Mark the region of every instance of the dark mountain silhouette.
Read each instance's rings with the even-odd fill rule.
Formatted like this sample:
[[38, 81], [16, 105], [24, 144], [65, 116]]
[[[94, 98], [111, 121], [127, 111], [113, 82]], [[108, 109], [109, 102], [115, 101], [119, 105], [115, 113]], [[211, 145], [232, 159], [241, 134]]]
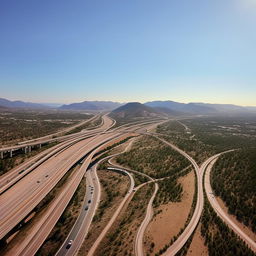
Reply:
[[126, 118], [145, 117], [153, 117], [158, 116], [163, 114], [161, 113], [155, 109], [140, 103], [136, 102], [130, 102], [132, 103], [128, 103], [112, 111], [110, 115], [111, 116], [114, 118]]

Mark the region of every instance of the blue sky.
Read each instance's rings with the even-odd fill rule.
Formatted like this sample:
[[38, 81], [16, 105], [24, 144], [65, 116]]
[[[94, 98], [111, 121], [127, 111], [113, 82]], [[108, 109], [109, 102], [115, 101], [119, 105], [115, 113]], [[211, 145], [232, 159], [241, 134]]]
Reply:
[[153, 100], [171, 100], [189, 102], [231, 103], [243, 105], [256, 105], [256, 0], [128, 0], [90, 0], [46, 0], [42, 1], [30, 0], [0, 0], [0, 97], [38, 102], [61, 102], [66, 103], [87, 100], [144, 101]]

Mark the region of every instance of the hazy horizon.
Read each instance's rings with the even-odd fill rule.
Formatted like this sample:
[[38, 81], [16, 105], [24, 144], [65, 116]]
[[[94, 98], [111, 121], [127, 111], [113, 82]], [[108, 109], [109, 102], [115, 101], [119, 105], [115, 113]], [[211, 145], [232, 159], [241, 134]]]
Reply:
[[80, 0], [75, 3], [65, 0], [51, 1], [47, 0], [42, 2], [30, 1], [23, 2], [17, 1], [11, 2], [5, 1], [1, 4], [0, 15], [1, 40], [0, 45], [0, 81], [1, 97], [13, 100], [20, 100], [32, 102], [59, 103], [65, 104], [87, 100], [107, 100], [123, 102], [137, 101], [142, 102], [168, 99], [179, 102], [199, 102], [256, 106], [256, 53], [255, 49], [256, 41], [256, 2], [251, 0], [206, 1], [200, 0], [190, 1], [134, 1], [122, 2], [114, 0], [89, 2]]
[[51, 102], [47, 101], [43, 102], [44, 101], [33, 101], [18, 99], [14, 98], [14, 99], [4, 97], [0, 97], [11, 101], [21, 101], [33, 103], [46, 104], [56, 104], [62, 105], [67, 104], [78, 103], [86, 101], [109, 101], [116, 102], [124, 104], [131, 102], [138, 102], [143, 104], [147, 102], [156, 101], [171, 101], [175, 102], [188, 104], [189, 103], [197, 103], [216, 104], [225, 104], [236, 105], [246, 107], [256, 107], [256, 103], [255, 105], [243, 105], [232, 103], [226, 103], [210, 102], [204, 101], [206, 102], [198, 101], [185, 101], [187, 102], [177, 100], [169, 99], [155, 99], [143, 101], [136, 100], [126, 101], [115, 100], [103, 99], [102, 100], [96, 99], [90, 99], [92, 100], [86, 99], [82, 99], [74, 101], [66, 102], [61, 102], [55, 101]]

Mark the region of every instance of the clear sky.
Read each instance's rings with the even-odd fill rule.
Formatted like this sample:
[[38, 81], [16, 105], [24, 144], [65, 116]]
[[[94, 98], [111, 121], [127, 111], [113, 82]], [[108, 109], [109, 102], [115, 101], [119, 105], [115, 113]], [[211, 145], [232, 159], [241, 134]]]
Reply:
[[156, 100], [169, 100], [189, 102], [232, 103], [243, 105], [256, 105], [256, 0], [72, 0], [0, 0], [0, 97], [37, 102], [58, 102], [65, 103], [89, 100], [141, 101]]

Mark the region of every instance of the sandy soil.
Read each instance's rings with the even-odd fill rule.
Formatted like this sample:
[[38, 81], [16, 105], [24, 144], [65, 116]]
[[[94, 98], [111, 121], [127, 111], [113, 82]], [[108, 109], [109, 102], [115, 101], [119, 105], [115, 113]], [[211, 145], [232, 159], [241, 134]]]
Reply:
[[225, 212], [237, 226], [239, 226], [244, 232], [246, 234], [252, 239], [255, 241], [256, 241], [256, 233], [253, 232], [250, 228], [246, 226], [242, 223], [238, 221], [234, 215], [228, 214], [228, 209], [225, 204], [223, 200], [219, 197], [216, 197], [217, 200], [221, 207]]
[[111, 227], [107, 234], [101, 242], [98, 248], [95, 253], [95, 256], [110, 255], [134, 255], [134, 248], [135, 236], [138, 229], [144, 217], [146, 209], [147, 204], [153, 190], [153, 184], [148, 184], [138, 190], [134, 195], [133, 199], [127, 201], [116, 220]]
[[207, 256], [208, 254], [208, 250], [207, 246], [204, 245], [204, 239], [201, 235], [201, 225], [200, 222], [195, 232], [191, 243], [187, 253], [187, 256]]
[[[162, 210], [162, 212], [154, 217], [148, 227], [145, 234], [145, 250], [149, 255], [153, 255], [170, 242], [173, 237], [179, 233], [180, 229], [184, 226], [189, 214], [191, 207], [193, 199], [194, 189], [194, 172], [191, 172], [185, 176], [178, 179], [178, 183], [179, 181], [183, 187], [183, 193], [181, 202], [171, 203], [166, 204], [159, 207], [154, 211]], [[150, 250], [151, 243], [154, 243], [154, 248]]]

